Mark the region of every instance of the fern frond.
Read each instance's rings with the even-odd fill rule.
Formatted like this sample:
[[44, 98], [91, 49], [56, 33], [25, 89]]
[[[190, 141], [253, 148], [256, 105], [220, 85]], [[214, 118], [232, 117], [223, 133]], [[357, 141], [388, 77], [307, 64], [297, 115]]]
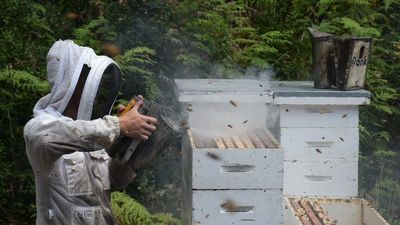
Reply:
[[36, 77], [29, 73], [25, 71], [13, 70], [8, 69], [0, 71], [0, 98], [1, 106], [3, 107], [6, 105], [2, 103], [10, 103], [26, 99], [30, 99], [34, 98], [36, 100], [37, 97], [43, 95], [49, 91], [49, 87], [47, 82]]
[[118, 225], [177, 225], [181, 225], [180, 221], [166, 214], [157, 214], [151, 215], [149, 211], [142, 205], [125, 193], [119, 192], [113, 192], [111, 196], [111, 201], [112, 209], [116, 219]]

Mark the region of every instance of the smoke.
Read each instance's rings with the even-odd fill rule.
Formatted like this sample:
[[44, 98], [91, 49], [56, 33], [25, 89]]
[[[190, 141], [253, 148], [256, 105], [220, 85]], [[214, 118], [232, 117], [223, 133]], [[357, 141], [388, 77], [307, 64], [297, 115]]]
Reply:
[[[235, 85], [228, 81], [226, 84], [218, 83], [222, 86], [213, 85], [213, 80], [209, 81], [212, 90], [221, 90], [222, 94], [211, 102], [207, 100], [207, 96], [202, 96], [200, 91], [198, 99], [194, 99], [192, 102], [188, 102], [183, 110], [186, 114], [187, 121], [187, 125], [195, 135], [205, 138], [227, 137], [238, 136], [260, 128], [268, 128], [277, 138], [278, 132], [279, 108], [267, 102], [272, 100], [272, 96], [261, 96], [271, 91], [271, 85], [270, 80], [274, 78], [274, 70], [260, 70], [255, 67], [250, 67], [238, 76], [241, 80], [237, 80]], [[250, 91], [251, 95], [243, 95], [240, 91]], [[245, 90], [235, 90], [239, 86], [243, 86]], [[246, 87], [247, 83], [252, 86]], [[247, 82], [251, 80], [255, 82]]]
[[266, 127], [264, 115], [266, 115], [267, 108], [266, 104], [244, 103], [231, 100], [238, 106], [233, 106], [230, 102], [216, 103], [192, 103], [192, 110], [189, 114], [189, 126], [196, 135], [208, 138], [231, 136], [241, 135], [257, 128]]

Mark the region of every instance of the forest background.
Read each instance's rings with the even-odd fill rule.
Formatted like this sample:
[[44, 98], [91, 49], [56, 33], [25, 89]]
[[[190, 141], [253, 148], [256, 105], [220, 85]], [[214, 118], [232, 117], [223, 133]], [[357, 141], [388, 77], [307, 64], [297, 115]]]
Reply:
[[[124, 73], [125, 83], [120, 98], [127, 99], [134, 94], [142, 93], [146, 98], [166, 103], [173, 96], [171, 84], [174, 78], [240, 78], [250, 71], [256, 75], [265, 70], [274, 72], [276, 80], [312, 80], [311, 43], [306, 27], [312, 27], [341, 36], [351, 35], [373, 37], [368, 68], [367, 88], [372, 94], [371, 105], [360, 107], [360, 196], [370, 200], [392, 225], [400, 225], [400, 107], [400, 0], [392, 0], [224, 0], [81, 0], [77, 1], [61, 0], [36, 1], [32, 0], [2, 0], [0, 7], [0, 224], [35, 224], [35, 194], [33, 174], [27, 160], [22, 132], [25, 124], [32, 116], [32, 109], [36, 101], [49, 91], [46, 76], [46, 53], [55, 41], [61, 39], [72, 39], [78, 44], [90, 46], [99, 54], [105, 54], [115, 59], [120, 65]], [[162, 154], [147, 168], [139, 172], [138, 179], [125, 191], [147, 207], [150, 212], [164, 212], [178, 217], [180, 209], [180, 177], [179, 164], [180, 160], [179, 143]], [[161, 222], [149, 222], [145, 224], [168, 224]], [[144, 207], [141, 212], [149, 213]]]

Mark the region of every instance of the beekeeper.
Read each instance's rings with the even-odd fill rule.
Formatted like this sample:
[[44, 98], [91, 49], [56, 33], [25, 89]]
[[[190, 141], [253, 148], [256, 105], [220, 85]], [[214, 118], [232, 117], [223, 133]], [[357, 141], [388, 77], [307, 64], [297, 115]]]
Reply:
[[113, 60], [105, 56], [97, 56], [92, 49], [75, 45], [72, 41], [57, 41], [50, 49], [47, 56], [47, 78], [51, 88], [51, 92], [39, 100], [33, 110], [34, 118], [27, 123], [24, 129], [27, 155], [35, 176], [37, 216], [36, 225], [54, 224], [61, 225], [110, 225], [115, 223], [110, 204], [110, 191], [118, 189], [123, 189], [132, 181], [135, 175], [134, 171], [127, 165], [117, 163], [107, 154], [107, 150], [118, 136], [122, 134], [129, 137], [145, 140], [155, 131], [156, 118], [140, 115], [137, 110], [142, 102], [137, 103], [134, 109], [120, 117], [109, 115], [119, 91], [121, 84], [121, 71]]

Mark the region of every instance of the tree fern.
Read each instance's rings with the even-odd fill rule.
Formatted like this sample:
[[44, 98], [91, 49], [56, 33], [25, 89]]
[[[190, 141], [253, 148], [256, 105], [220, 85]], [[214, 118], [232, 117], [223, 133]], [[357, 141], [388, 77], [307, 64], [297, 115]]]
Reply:
[[343, 18], [336, 18], [329, 21], [325, 21], [320, 24], [319, 27], [320, 30], [336, 34], [336, 35], [343, 36], [347, 35], [348, 36], [352, 35], [355, 36], [372, 37], [377, 38], [375, 37], [380, 37], [380, 32], [378, 29], [371, 27], [365, 27], [361, 26], [358, 22], [352, 19], [345, 17], [341, 17]]
[[146, 47], [137, 47], [126, 51], [123, 55], [116, 57], [116, 60], [124, 74], [125, 82], [123, 92], [127, 95], [131, 95], [129, 96], [140, 94], [144, 96], [149, 99], [156, 99], [158, 95], [158, 88], [155, 75], [151, 70], [150, 67], [156, 63], [152, 58], [156, 55], [155, 51]]
[[23, 101], [32, 98], [32, 96], [40, 96], [50, 89], [49, 88], [47, 82], [43, 81], [27, 72], [23, 71], [13, 70], [8, 69], [0, 71], [0, 103], [0, 110], [10, 109], [14, 104], [18, 104], [19, 101]]
[[99, 18], [92, 20], [87, 24], [74, 30], [75, 42], [80, 45], [84, 46], [88, 46], [94, 49], [97, 53], [101, 53], [101, 50], [104, 43], [112, 42], [116, 42], [117, 33], [115, 32], [115, 28], [113, 24], [109, 22], [106, 18], [100, 16]]

